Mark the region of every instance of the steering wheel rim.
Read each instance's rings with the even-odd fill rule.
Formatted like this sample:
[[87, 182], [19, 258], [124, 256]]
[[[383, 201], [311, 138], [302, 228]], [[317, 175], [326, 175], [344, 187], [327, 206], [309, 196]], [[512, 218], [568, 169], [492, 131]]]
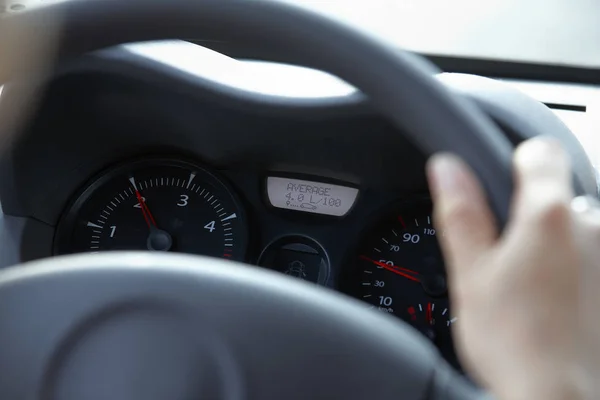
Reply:
[[[219, 41], [236, 41], [243, 44], [269, 46], [280, 56], [278, 61], [320, 69], [342, 78], [366, 94], [375, 108], [401, 129], [426, 155], [446, 150], [461, 156], [473, 169], [483, 183], [492, 209], [501, 227], [507, 221], [512, 189], [511, 159], [512, 146], [495, 124], [469, 101], [452, 93], [433, 79], [432, 75], [439, 71], [430, 63], [415, 55], [395, 48], [351, 27], [300, 7], [279, 1], [265, 0], [204, 0], [198, 1], [172, 0], [167, 4], [160, 0], [86, 0], [85, 2], [71, 1], [48, 6], [25, 13], [3, 22], [4, 36], [9, 36], [13, 26], [35, 27], [26, 34], [39, 38], [41, 43], [48, 43], [40, 37], [59, 28], [55, 52], [57, 61], [122, 43], [188, 37], [201, 37]], [[435, 110], [435, 119], [430, 116], [428, 110]]]
[[[41, 261], [29, 266], [0, 273], [0, 304], [9, 304], [0, 311], [0, 343], [18, 343], [32, 349], [26, 358], [16, 350], [0, 352], [0, 365], [18, 365], [19, 379], [0, 375], [0, 397], [15, 398], [176, 398], [189, 395], [213, 398], [316, 398], [330, 394], [323, 379], [303, 392], [297, 373], [303, 372], [311, 383], [321, 373], [313, 364], [302, 370], [296, 367], [327, 351], [311, 333], [329, 329], [343, 338], [325, 341], [336, 351], [352, 351], [360, 357], [349, 357], [346, 363], [333, 363], [341, 370], [329, 380], [345, 384], [338, 397], [356, 398], [361, 394], [369, 394], [355, 377], [364, 374], [373, 385], [373, 370], [386, 386], [370, 393], [372, 398], [441, 398], [475, 398], [480, 393], [464, 383], [414, 331], [383, 316], [372, 314], [359, 304], [264, 271], [234, 268], [220, 261], [180, 255], [128, 253], [63, 257]], [[126, 42], [199, 36], [272, 46], [281, 56], [281, 61], [317, 68], [339, 76], [363, 91], [380, 112], [401, 128], [427, 154], [448, 150], [464, 158], [483, 182], [498, 223], [502, 226], [507, 220], [512, 188], [510, 163], [512, 147], [496, 126], [473, 105], [449, 92], [431, 76], [436, 70], [422, 59], [390, 47], [351, 28], [296, 6], [270, 1], [207, 0], [192, 2], [188, 0], [87, 0], [62, 3], [34, 10], [3, 22], [2, 30], [23, 26], [34, 27], [37, 35], [60, 21], [61, 30], [56, 50], [57, 60]], [[250, 331], [260, 327], [257, 309], [265, 309], [272, 330], [286, 333], [291, 341], [313, 350], [305, 354], [287, 348], [274, 339], [268, 355], [293, 354], [286, 365], [270, 365], [265, 359], [257, 364], [262, 373], [253, 373], [250, 368], [235, 372], [245, 362], [256, 359], [243, 335], [221, 339], [231, 333], [232, 327], [208, 334], [198, 321], [212, 315], [210, 299], [200, 297], [198, 303], [189, 304], [195, 293], [186, 288], [190, 281], [214, 295], [229, 313], [236, 309], [236, 320], [244, 319], [239, 309], [253, 313], [256, 319], [244, 320], [244, 329]], [[208, 361], [214, 358], [208, 347], [223, 348], [230, 357], [232, 376], [253, 376], [236, 383], [222, 374], [213, 375], [214, 381], [241, 388], [232, 392], [220, 385], [197, 385], [180, 377], [196, 371], [196, 367], [177, 344], [174, 335], [188, 330], [207, 338], [200, 344], [190, 339]], [[180, 357], [170, 358], [159, 352], [157, 357], [146, 358], [139, 351], [129, 354], [127, 368], [115, 363], [111, 345], [131, 344], [132, 331], [173, 349]], [[80, 384], [95, 375], [111, 377], [101, 391], [91, 392]], [[42, 311], [51, 329], [33, 329], [31, 315]], [[153, 363], [164, 359], [178, 374], [166, 374]], [[358, 364], [370, 351], [380, 368]], [[119, 381], [119, 377], [144, 373], [145, 382]], [[288, 310], [304, 310], [295, 314], [293, 323], [282, 318]], [[330, 358], [321, 358], [318, 366], [331, 365]], [[107, 323], [116, 330], [107, 334]], [[269, 371], [278, 377], [269, 381]], [[326, 321], [336, 320], [337, 327]], [[433, 108], [435, 119], [428, 115]], [[113, 370], [123, 373], [114, 377]]]

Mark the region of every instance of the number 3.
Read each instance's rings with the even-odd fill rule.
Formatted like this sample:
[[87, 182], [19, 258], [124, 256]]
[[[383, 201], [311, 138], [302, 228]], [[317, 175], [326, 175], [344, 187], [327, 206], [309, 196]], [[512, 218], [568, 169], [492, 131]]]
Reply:
[[188, 205], [188, 202], [189, 196], [185, 195], [180, 195], [180, 202], [177, 203], [177, 206], [182, 207], [184, 207]]

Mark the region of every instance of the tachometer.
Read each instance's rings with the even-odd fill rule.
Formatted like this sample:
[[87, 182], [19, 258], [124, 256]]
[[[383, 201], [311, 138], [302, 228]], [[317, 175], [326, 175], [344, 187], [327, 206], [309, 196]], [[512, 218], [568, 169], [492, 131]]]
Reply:
[[432, 341], [451, 364], [458, 365], [454, 351], [451, 335], [451, 327], [456, 321], [451, 312], [448, 301], [445, 270], [442, 256], [437, 240], [437, 233], [432, 224], [430, 213], [431, 205], [420, 205], [391, 214], [367, 232], [363, 237], [356, 254], [354, 274], [350, 281], [351, 293], [358, 298], [370, 304], [371, 308], [397, 316], [412, 325]]
[[237, 260], [244, 260], [247, 236], [242, 208], [233, 191], [221, 180], [211, 173], [202, 168], [190, 163], [166, 159], [149, 159], [123, 165], [104, 173], [85, 188], [65, 213], [59, 224], [55, 241], [55, 253], [60, 254], [79, 252], [92, 252], [110, 250], [147, 250], [192, 253]]

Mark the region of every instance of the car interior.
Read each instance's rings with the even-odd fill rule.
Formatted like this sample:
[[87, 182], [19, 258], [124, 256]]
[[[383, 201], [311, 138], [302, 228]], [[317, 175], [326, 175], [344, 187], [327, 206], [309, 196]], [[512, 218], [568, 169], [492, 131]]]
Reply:
[[[24, 26], [30, 36], [52, 46], [43, 73], [25, 63], [0, 73], [0, 207], [0, 367], [0, 398], [55, 399], [355, 399], [472, 399], [488, 396], [463, 370], [452, 341], [452, 327], [461, 321], [453, 316], [425, 173], [428, 156], [440, 151], [457, 153], [468, 162], [482, 182], [499, 226], [506, 224], [512, 192], [511, 153], [520, 142], [539, 135], [555, 137], [571, 155], [575, 192], [598, 197], [597, 166], [600, 152], [593, 121], [600, 122], [600, 72], [588, 65], [531, 62], [402, 50], [357, 27], [296, 3], [275, 1], [76, 0], [31, 7], [18, 2], [0, 12], [0, 37], [22, 38]], [[0, 46], [0, 66], [11, 52]]]

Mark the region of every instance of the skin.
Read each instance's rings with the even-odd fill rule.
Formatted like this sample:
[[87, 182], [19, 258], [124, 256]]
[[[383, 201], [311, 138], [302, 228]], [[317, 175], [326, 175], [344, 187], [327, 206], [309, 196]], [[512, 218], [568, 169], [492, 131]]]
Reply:
[[598, 389], [589, 377], [598, 366], [600, 330], [594, 316], [600, 308], [595, 282], [600, 283], [598, 263], [600, 259], [600, 213], [593, 204], [580, 198], [573, 202], [570, 167], [567, 155], [556, 142], [546, 139], [533, 139], [521, 145], [514, 154], [514, 166], [516, 186], [509, 223], [502, 234], [498, 230], [480, 184], [470, 169], [460, 159], [444, 153], [433, 157], [428, 164], [428, 176], [435, 206], [434, 217], [438, 230], [445, 233], [439, 237], [447, 264], [453, 310], [458, 319], [454, 332], [457, 350], [464, 366], [477, 381], [500, 399], [568, 399], [593, 398]]

